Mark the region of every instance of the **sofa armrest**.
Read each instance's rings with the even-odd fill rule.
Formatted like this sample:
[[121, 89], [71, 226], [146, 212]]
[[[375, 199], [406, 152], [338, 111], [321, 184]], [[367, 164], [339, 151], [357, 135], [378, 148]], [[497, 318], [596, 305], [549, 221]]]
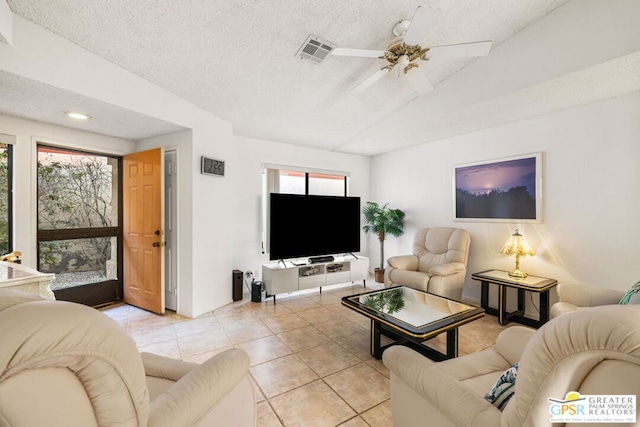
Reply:
[[[237, 349], [231, 349], [216, 355], [193, 369], [163, 393], [150, 402], [149, 426], [161, 426], [196, 425], [206, 417], [226, 395], [230, 393], [248, 374], [250, 363], [249, 357], [244, 351]], [[255, 396], [246, 396], [244, 403], [255, 404]]]
[[523, 351], [537, 330], [531, 328], [520, 326], [512, 326], [502, 331], [497, 337], [495, 345], [495, 351], [499, 354], [511, 364], [513, 364], [520, 361]]
[[[502, 412], [474, 391], [442, 370], [437, 365], [411, 349], [399, 345], [388, 348], [383, 354], [384, 365], [390, 370], [392, 377], [392, 384], [394, 375], [414, 390], [420, 397], [424, 399], [443, 416], [458, 426], [500, 426]], [[402, 399], [402, 396], [393, 396], [393, 388], [391, 399]]]
[[431, 276], [448, 276], [466, 270], [466, 268], [464, 264], [460, 262], [453, 262], [444, 264], [432, 267], [428, 272]]
[[607, 288], [585, 285], [566, 283], [561, 283], [558, 288], [558, 292], [560, 301], [569, 303], [579, 307], [589, 307], [613, 304], [618, 304], [626, 292]]
[[154, 377], [167, 379], [176, 382], [180, 380], [183, 376], [187, 375], [190, 371], [199, 366], [198, 364], [185, 362], [181, 360], [166, 357], [155, 354], [143, 352], [141, 356], [146, 375]]
[[403, 270], [416, 271], [418, 270], [419, 260], [417, 256], [413, 255], [404, 255], [400, 256], [396, 256], [392, 257], [387, 260], [388, 265], [394, 268]]

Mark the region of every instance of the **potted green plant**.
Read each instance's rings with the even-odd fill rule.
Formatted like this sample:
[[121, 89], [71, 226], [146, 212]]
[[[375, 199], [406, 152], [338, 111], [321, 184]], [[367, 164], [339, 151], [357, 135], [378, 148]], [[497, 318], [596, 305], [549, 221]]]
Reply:
[[384, 281], [384, 242], [387, 235], [398, 237], [404, 233], [405, 219], [405, 213], [399, 209], [392, 209], [388, 208], [388, 204], [380, 205], [374, 202], [367, 202], [362, 211], [365, 224], [362, 229], [367, 233], [375, 233], [380, 243], [380, 267], [375, 269], [375, 281], [381, 283]]

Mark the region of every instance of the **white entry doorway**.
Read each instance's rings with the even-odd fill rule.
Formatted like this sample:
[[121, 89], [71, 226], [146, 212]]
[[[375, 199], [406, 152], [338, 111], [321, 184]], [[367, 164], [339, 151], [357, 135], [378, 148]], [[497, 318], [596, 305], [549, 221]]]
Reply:
[[165, 176], [165, 186], [164, 190], [165, 194], [165, 237], [166, 241], [165, 254], [165, 308], [170, 310], [177, 311], [177, 297], [178, 293], [177, 278], [177, 171], [177, 154], [175, 150], [166, 150], [164, 158], [165, 166], [164, 170]]

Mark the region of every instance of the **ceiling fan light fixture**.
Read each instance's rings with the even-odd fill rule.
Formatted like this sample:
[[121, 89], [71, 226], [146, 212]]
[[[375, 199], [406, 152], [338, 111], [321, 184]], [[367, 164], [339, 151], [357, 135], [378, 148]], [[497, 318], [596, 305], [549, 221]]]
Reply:
[[399, 21], [393, 26], [392, 31], [393, 35], [397, 37], [404, 37], [411, 23], [411, 19], [404, 19], [400, 21]]
[[433, 87], [424, 73], [410, 70], [419, 67], [419, 62], [435, 59], [476, 57], [487, 55], [491, 47], [491, 41], [468, 42], [449, 45], [422, 47], [430, 30], [436, 26], [441, 12], [440, 10], [429, 7], [418, 6], [412, 18], [399, 21], [392, 27], [392, 34], [397, 37], [388, 45], [386, 50], [379, 50], [344, 48], [335, 48], [330, 55], [366, 58], [375, 58], [387, 61], [383, 67], [351, 89], [350, 92], [357, 93], [362, 91], [392, 71], [400, 78], [404, 71], [405, 78], [418, 94], [422, 95], [432, 91]]
[[413, 69], [411, 68], [415, 68], [419, 67], [419, 65], [415, 63], [410, 63], [405, 67], [404, 68], [404, 74], [407, 74], [409, 70]]
[[410, 63], [409, 56], [405, 54], [404, 54], [400, 56], [399, 55], [397, 62], [398, 67], [397, 68], [397, 77], [400, 77], [401, 73], [401, 70], [404, 69], [406, 70], [406, 68]]

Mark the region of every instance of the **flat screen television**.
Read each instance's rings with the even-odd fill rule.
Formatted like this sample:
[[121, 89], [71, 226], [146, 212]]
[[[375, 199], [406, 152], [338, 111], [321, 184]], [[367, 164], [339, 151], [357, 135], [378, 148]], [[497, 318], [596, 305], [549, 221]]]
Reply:
[[269, 255], [271, 260], [276, 260], [358, 252], [360, 248], [361, 217], [359, 197], [318, 196], [271, 193], [269, 209]]

